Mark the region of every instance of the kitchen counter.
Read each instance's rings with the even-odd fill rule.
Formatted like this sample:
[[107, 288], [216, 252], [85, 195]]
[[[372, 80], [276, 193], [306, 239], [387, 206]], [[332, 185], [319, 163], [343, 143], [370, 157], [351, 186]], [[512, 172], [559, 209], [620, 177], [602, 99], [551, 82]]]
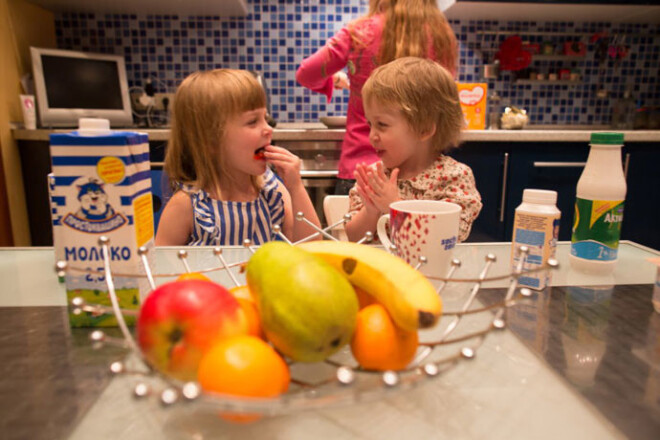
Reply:
[[[229, 424], [185, 401], [167, 409], [158, 403], [158, 388], [144, 399], [133, 398], [132, 391], [140, 377], [128, 375], [111, 376], [107, 369], [110, 362], [124, 357], [125, 349], [108, 346], [94, 351], [88, 339], [90, 330], [68, 328], [63, 289], [53, 272], [53, 248], [0, 249], [0, 272], [4, 287], [0, 302], [0, 357], [4, 369], [0, 385], [0, 410], [4, 439], [42, 439], [267, 438], [308, 439], [312, 431], [318, 439], [358, 438], [363, 439], [405, 438], [574, 439], [656, 439], [660, 426], [660, 314], [653, 312], [650, 299], [656, 268], [645, 260], [659, 254], [629, 242], [621, 242], [618, 267], [610, 277], [592, 277], [572, 272], [567, 262], [569, 243], [563, 242], [558, 245], [559, 268], [551, 287], [515, 305], [506, 312], [507, 330], [489, 333], [473, 360], [462, 360], [411, 390], [382, 389], [379, 399], [265, 418], [248, 425]], [[463, 262], [458, 277], [471, 277], [478, 274], [487, 254], [492, 253], [499, 259], [490, 275], [506, 272], [510, 243], [458, 244], [454, 255]], [[442, 293], [445, 310], [457, 310], [469, 294], [471, 284], [452, 284]], [[182, 267], [175, 248], [156, 249], [156, 272], [180, 271]], [[190, 264], [194, 270], [218, 265], [211, 248], [188, 248]], [[501, 301], [505, 290], [501, 282], [488, 284], [478, 299], [486, 305]], [[250, 256], [246, 248], [225, 248], [223, 254], [230, 263]], [[490, 322], [492, 315], [474, 315], [468, 329], [477, 329]], [[212, 272], [211, 277], [227, 285], [228, 275]], [[420, 333], [422, 341], [433, 336], [433, 330]]]
[[[572, 126], [562, 126], [555, 129], [550, 126], [537, 126], [524, 130], [475, 130], [465, 131], [462, 135], [462, 141], [468, 142], [588, 142], [593, 131], [616, 131], [624, 133], [625, 142], [660, 142], [660, 130], [612, 130], [605, 127], [589, 128], [569, 128]], [[273, 133], [273, 141], [342, 141], [345, 129], [330, 129], [319, 123], [279, 123]], [[50, 133], [57, 132], [68, 132], [73, 129], [39, 129], [35, 130], [13, 129], [14, 139], [24, 141], [48, 141]], [[146, 129], [140, 128], [139, 131], [148, 133], [150, 141], [167, 141], [169, 137], [169, 129]]]

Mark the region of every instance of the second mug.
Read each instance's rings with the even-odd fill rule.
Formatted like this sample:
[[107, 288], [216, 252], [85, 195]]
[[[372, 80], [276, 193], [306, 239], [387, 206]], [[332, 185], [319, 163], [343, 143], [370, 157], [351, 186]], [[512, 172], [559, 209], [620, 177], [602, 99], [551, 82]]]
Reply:
[[[413, 266], [417, 265], [421, 256], [425, 256], [428, 262], [420, 267], [420, 271], [426, 275], [443, 277], [447, 275], [453, 251], [458, 239], [459, 226], [461, 209], [459, 205], [449, 202], [430, 200], [405, 200], [392, 203], [390, 207], [390, 214], [382, 215], [377, 224], [377, 234], [382, 244], [389, 249], [393, 244], [397, 249], [396, 254]], [[386, 226], [389, 222], [390, 235], [388, 235]]]

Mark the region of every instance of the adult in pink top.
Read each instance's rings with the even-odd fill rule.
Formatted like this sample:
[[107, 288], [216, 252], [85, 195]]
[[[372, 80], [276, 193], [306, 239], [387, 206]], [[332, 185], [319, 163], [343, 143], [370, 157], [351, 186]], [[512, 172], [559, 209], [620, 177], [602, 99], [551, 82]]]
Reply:
[[[348, 24], [327, 41], [326, 45], [302, 62], [296, 74], [298, 83], [311, 90], [325, 95], [330, 103], [334, 88], [350, 88], [346, 127], [339, 164], [336, 194], [347, 194], [354, 183], [354, 172], [357, 164], [362, 163], [370, 164], [379, 160], [374, 149], [369, 142], [370, 129], [365, 118], [361, 94], [362, 87], [373, 70], [380, 65], [379, 60], [382, 59], [381, 45], [383, 41], [386, 23], [410, 23], [408, 16], [411, 7], [405, 0], [371, 1], [370, 14]], [[436, 5], [435, 0], [424, 0], [423, 11], [417, 16], [433, 14], [435, 19], [443, 20], [443, 25], [439, 31], [437, 26], [427, 29], [424, 56], [436, 60], [435, 52], [438, 45], [438, 33], [442, 33], [442, 37], [450, 42], [444, 45], [453, 45], [441, 59], [441, 63], [451, 72], [455, 74], [456, 51], [454, 35]], [[397, 48], [397, 53], [389, 58], [410, 55], [416, 55], [411, 47]], [[347, 71], [348, 83], [338, 74], [345, 67]], [[400, 32], [392, 26], [390, 33]], [[407, 34], [408, 41], [412, 41]]]

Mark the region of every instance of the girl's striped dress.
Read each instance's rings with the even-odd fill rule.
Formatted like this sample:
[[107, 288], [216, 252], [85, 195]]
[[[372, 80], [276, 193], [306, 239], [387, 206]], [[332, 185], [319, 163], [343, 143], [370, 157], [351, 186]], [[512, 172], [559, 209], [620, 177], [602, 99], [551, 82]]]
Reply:
[[207, 192], [187, 185], [182, 186], [183, 191], [190, 195], [193, 208], [193, 231], [188, 245], [206, 245], [221, 246], [242, 245], [245, 239], [250, 239], [255, 246], [278, 238], [273, 232], [273, 226], [282, 224], [284, 217], [284, 204], [281, 192], [278, 189], [280, 182], [271, 170], [267, 169], [263, 177], [264, 183], [256, 199], [248, 202], [219, 201], [211, 198]]

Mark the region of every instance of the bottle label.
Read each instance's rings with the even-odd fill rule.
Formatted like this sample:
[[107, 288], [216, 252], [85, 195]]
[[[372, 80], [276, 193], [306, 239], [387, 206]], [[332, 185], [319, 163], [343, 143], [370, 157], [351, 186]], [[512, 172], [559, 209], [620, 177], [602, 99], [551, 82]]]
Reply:
[[623, 219], [624, 201], [611, 201], [591, 200], [576, 198], [575, 215], [572, 233], [571, 255], [584, 259], [600, 261], [614, 261], [617, 257], [621, 225]]
[[[516, 211], [514, 221], [514, 226], [512, 244], [511, 263], [514, 268], [518, 266], [521, 257], [520, 248], [525, 245], [528, 249], [528, 253], [522, 265], [523, 272], [536, 269], [545, 264], [550, 257], [554, 259], [559, 230], [560, 214], [552, 215], [534, 214]], [[548, 271], [526, 273], [519, 277], [517, 284], [535, 289], [543, 289], [550, 281], [550, 276]]]

